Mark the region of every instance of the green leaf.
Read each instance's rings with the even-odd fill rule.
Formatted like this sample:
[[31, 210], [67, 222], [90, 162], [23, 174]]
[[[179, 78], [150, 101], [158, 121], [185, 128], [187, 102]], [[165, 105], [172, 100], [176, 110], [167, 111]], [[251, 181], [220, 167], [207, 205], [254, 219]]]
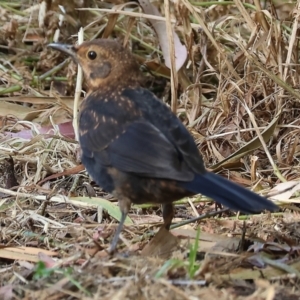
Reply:
[[[103, 198], [95, 197], [70, 197], [71, 200], [83, 202], [97, 206], [99, 206], [106, 210], [110, 216], [114, 218], [119, 221], [120, 221], [121, 217], [121, 212], [118, 206], [111, 202]], [[132, 225], [133, 223], [133, 221], [127, 216], [124, 224], [127, 225]]]
[[38, 261], [34, 272], [33, 279], [37, 280], [42, 278], [46, 278], [50, 276], [54, 273], [55, 269], [53, 268], [47, 268], [45, 263], [42, 261]]

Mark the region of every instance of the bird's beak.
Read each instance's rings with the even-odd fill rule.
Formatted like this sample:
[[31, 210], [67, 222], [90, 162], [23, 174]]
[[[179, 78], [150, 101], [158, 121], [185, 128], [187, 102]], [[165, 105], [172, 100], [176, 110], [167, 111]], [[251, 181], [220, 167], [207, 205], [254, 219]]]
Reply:
[[53, 49], [56, 50], [57, 50], [66, 54], [70, 56], [76, 61], [76, 48], [72, 45], [62, 44], [56, 43], [52, 43], [47, 46]]

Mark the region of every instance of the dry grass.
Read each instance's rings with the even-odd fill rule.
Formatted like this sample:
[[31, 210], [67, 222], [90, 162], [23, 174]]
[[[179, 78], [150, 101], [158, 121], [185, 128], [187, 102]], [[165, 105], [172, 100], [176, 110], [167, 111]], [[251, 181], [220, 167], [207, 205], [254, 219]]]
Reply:
[[[293, 197], [280, 213], [246, 217], [228, 212], [175, 229], [172, 235], [162, 231], [148, 244], [149, 239], [161, 223], [160, 208], [147, 205], [133, 208], [122, 236], [123, 244], [117, 257], [109, 258], [105, 252], [120, 213], [113, 199], [95, 186], [80, 164], [79, 151], [72, 126], [73, 100], [77, 65], [45, 47], [56, 38], [63, 42], [76, 43], [78, 28], [84, 26], [84, 40], [100, 37], [116, 38], [132, 49], [144, 73], [144, 84], [172, 107], [195, 137], [208, 168], [248, 187], [266, 193], [281, 181], [299, 180], [299, 83], [299, 53], [298, 44], [299, 4], [276, 1], [263, 4], [258, 1], [243, 3], [238, 0], [231, 2], [170, 1], [170, 11], [165, 13], [168, 1], [154, 3], [163, 16], [148, 16], [134, 3], [120, 0], [102, 1], [41, 1], [40, 5], [27, 0], [16, 2], [0, 1], [0, 216], [0, 299], [256, 299], [300, 299], [299, 274], [299, 214], [298, 199]], [[176, 61], [170, 56], [173, 73], [163, 64], [166, 54], [161, 51], [161, 42], [150, 23], [149, 19], [165, 21], [170, 34], [171, 24], [188, 51], [187, 64], [178, 72], [174, 72]], [[205, 198], [196, 198], [179, 201], [175, 222], [214, 211], [214, 205]], [[199, 245], [196, 238], [198, 226], [201, 230]], [[63, 5], [66, 12], [62, 14], [59, 5]]]

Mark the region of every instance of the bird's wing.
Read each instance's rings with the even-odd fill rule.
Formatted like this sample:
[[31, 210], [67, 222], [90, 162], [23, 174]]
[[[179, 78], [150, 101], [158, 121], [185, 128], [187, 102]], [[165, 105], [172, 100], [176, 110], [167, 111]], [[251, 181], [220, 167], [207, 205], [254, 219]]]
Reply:
[[108, 146], [107, 151], [110, 158], [111, 165], [122, 171], [136, 173], [147, 177], [173, 179], [183, 181], [188, 181], [194, 179], [194, 174], [180, 158], [180, 155], [174, 145], [154, 126], [145, 120], [141, 120], [130, 124], [122, 135]]
[[[90, 156], [94, 152], [100, 152], [105, 149], [126, 130], [126, 127], [140, 117], [141, 115], [137, 107], [133, 107], [132, 102], [128, 99], [121, 97], [113, 97], [110, 95], [104, 95], [97, 93], [87, 96], [82, 104], [79, 119], [79, 136], [81, 147], [85, 149], [87, 155]], [[90, 150], [91, 154], [87, 154]]]
[[183, 181], [191, 181], [194, 177], [194, 173], [201, 173], [205, 172], [202, 160], [193, 138], [178, 118], [172, 113], [168, 107], [164, 104], [149, 91], [141, 88], [127, 89], [109, 101], [100, 101], [99, 97], [89, 96], [88, 101], [82, 109], [79, 123], [81, 148], [84, 156], [93, 158], [100, 164], [114, 167], [121, 171], [135, 173], [147, 177], [171, 179]]
[[[86, 117], [90, 115], [88, 119], [90, 124], [90, 129], [85, 134], [81, 133], [80, 137], [80, 141], [83, 155], [94, 158], [96, 164], [99, 163], [103, 165], [115, 167], [117, 169], [124, 172], [129, 172], [141, 175], [147, 177], [172, 179], [184, 181], [192, 180], [194, 176], [192, 172], [188, 169], [184, 163], [180, 161], [178, 153], [176, 149], [156, 127], [144, 120], [137, 120], [132, 122], [119, 131], [113, 126], [93, 127], [95, 121], [91, 116], [91, 110], [83, 112]], [[111, 137], [110, 142], [106, 142], [109, 136]]]
[[203, 161], [196, 144], [192, 136], [187, 129], [178, 118], [164, 103], [148, 90], [143, 88], [139, 88], [135, 89], [127, 89], [123, 91], [123, 96], [138, 104], [145, 119], [155, 126], [167, 139], [176, 149], [180, 156], [180, 159], [186, 163], [190, 170], [199, 174], [205, 173], [205, 169]]

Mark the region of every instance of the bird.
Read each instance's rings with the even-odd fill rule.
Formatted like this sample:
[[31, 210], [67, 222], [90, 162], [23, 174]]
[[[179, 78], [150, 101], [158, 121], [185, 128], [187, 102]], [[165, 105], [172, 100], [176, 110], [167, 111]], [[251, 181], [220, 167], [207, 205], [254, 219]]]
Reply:
[[117, 198], [121, 214], [120, 222], [113, 237], [108, 251], [112, 253], [116, 252], [119, 237], [132, 203], [137, 204], [151, 203], [162, 205], [163, 226], [169, 230], [174, 214], [174, 201], [197, 194], [202, 194], [231, 209], [248, 214], [258, 213], [264, 210], [275, 211], [279, 208], [271, 201], [247, 189], [212, 172], [206, 170], [202, 157], [192, 136], [180, 120], [161, 99], [157, 98], [152, 92], [142, 86], [140, 69], [139, 65], [131, 52], [114, 39], [100, 39], [84, 42], [79, 45], [70, 45], [58, 43], [52, 43], [47, 46], [68, 55], [82, 67], [88, 90], [79, 110], [78, 130], [81, 153], [81, 160], [87, 171], [96, 183], [107, 192]]

